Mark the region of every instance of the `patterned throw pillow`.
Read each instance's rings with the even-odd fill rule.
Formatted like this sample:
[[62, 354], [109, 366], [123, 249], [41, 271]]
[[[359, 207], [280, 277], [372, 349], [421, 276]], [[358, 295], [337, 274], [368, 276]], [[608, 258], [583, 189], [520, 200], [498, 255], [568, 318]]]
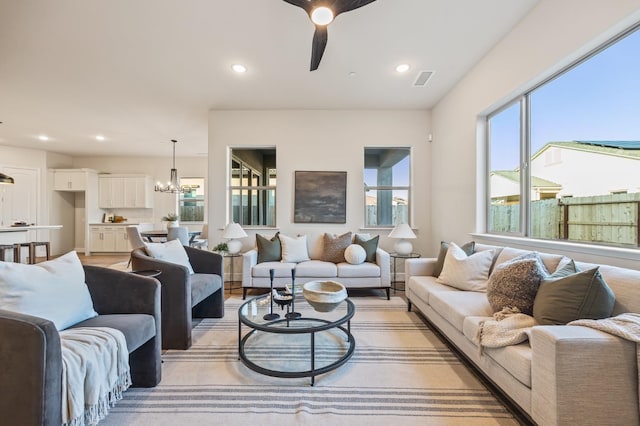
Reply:
[[522, 314], [533, 315], [534, 302], [540, 283], [548, 274], [538, 253], [533, 252], [515, 258], [496, 266], [488, 281], [487, 288], [487, 297], [493, 311], [498, 312], [505, 308], [517, 308]]
[[275, 236], [270, 239], [268, 239], [259, 234], [256, 234], [256, 243], [258, 254], [258, 263], [274, 261], [278, 262], [281, 260], [282, 254], [281, 243], [279, 237], [279, 231]]
[[324, 233], [324, 248], [322, 258], [323, 261], [335, 263], [345, 262], [345, 258], [344, 254], [346, 249], [351, 243], [351, 232], [348, 232], [339, 236], [332, 234]]
[[[441, 242], [441, 246], [436, 263], [432, 276], [439, 277], [442, 271], [446, 255], [449, 247], [449, 243], [445, 242]], [[474, 254], [475, 250], [475, 243], [476, 242], [472, 241], [465, 244], [460, 247], [468, 256]]]
[[372, 238], [366, 238], [360, 234], [356, 234], [354, 239], [354, 243], [359, 245], [364, 248], [366, 253], [366, 257], [365, 261], [367, 262], [376, 263], [376, 252], [378, 245], [379, 239], [379, 235]]

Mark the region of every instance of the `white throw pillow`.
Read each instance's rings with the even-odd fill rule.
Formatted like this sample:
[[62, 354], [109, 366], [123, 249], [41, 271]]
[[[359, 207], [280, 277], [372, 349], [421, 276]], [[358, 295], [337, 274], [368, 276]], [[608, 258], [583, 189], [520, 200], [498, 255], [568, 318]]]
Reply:
[[355, 264], [353, 265], [361, 264], [365, 261], [366, 257], [366, 251], [361, 245], [357, 244], [350, 244], [345, 251], [344, 256], [346, 260], [349, 264]]
[[307, 239], [306, 235], [299, 236], [295, 238], [280, 234], [279, 236], [282, 248], [282, 262], [292, 263], [296, 263], [310, 260], [308, 253], [307, 243]]
[[147, 252], [153, 257], [160, 260], [185, 266], [188, 268], [190, 274], [194, 274], [194, 271], [191, 265], [187, 254], [182, 244], [179, 240], [171, 240], [164, 243], [147, 243], [146, 246]]
[[94, 310], [92, 300], [86, 284], [84, 270], [76, 252], [72, 251], [55, 259], [33, 265], [5, 262], [0, 262], [0, 309], [21, 313], [47, 319], [53, 322], [58, 330], [62, 330], [77, 323], [98, 315]]
[[476, 252], [469, 257], [459, 246], [451, 242], [445, 258], [443, 268], [437, 282], [445, 284], [462, 290], [479, 291], [486, 291], [489, 272], [491, 266], [493, 262], [494, 250], [488, 250]]

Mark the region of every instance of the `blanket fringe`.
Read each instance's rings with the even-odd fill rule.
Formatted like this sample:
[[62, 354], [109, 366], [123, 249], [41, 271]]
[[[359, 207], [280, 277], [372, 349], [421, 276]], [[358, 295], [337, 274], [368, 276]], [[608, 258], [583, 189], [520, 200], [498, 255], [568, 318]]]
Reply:
[[118, 380], [113, 389], [112, 389], [104, 395], [99, 398], [98, 403], [87, 407], [86, 405], [84, 414], [76, 417], [67, 422], [62, 424], [62, 426], [92, 426], [96, 425], [105, 418], [108, 413], [109, 409], [114, 407], [115, 403], [123, 398], [123, 392], [127, 390], [132, 384], [131, 379], [130, 372], [126, 371], [119, 376]]

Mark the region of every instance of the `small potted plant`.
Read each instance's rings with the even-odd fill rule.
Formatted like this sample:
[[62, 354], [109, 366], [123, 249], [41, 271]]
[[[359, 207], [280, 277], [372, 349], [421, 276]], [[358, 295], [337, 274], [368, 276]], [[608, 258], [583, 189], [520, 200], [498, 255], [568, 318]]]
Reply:
[[168, 213], [167, 215], [162, 218], [162, 220], [168, 222], [167, 227], [167, 228], [180, 226], [179, 225], [179, 216], [175, 213]]
[[228, 247], [226, 242], [223, 242], [218, 244], [214, 247], [213, 247], [212, 251], [223, 253], [223, 254], [227, 252], [228, 251]]

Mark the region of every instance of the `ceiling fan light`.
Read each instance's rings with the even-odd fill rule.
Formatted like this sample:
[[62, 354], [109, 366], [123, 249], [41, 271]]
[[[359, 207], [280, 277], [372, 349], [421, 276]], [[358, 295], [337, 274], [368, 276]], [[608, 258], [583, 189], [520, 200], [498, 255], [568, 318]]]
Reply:
[[237, 73], [243, 73], [247, 72], [247, 67], [241, 64], [233, 64], [232, 66], [232, 70]]
[[328, 25], [333, 21], [334, 17], [333, 11], [330, 8], [323, 6], [314, 9], [311, 14], [311, 19], [315, 24], [320, 25]]
[[410, 68], [410, 65], [408, 64], [401, 64], [396, 67], [396, 71], [399, 73], [403, 73], [407, 72]]

